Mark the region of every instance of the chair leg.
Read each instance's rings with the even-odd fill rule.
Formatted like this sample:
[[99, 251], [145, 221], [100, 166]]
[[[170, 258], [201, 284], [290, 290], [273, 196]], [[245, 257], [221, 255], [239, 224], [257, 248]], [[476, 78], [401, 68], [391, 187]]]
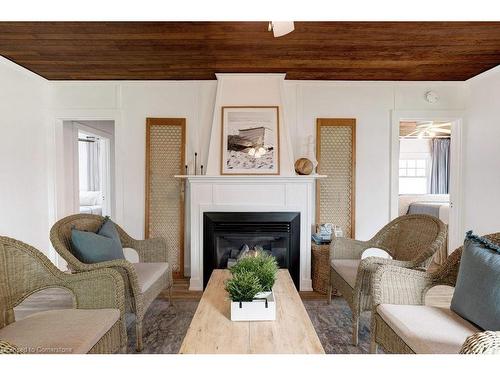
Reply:
[[331, 283], [330, 281], [327, 291], [327, 302], [330, 306], [331, 303], [331, 301], [332, 287]]
[[377, 322], [376, 317], [376, 313], [372, 310], [371, 316], [370, 333], [370, 353], [373, 354], [377, 354], [378, 352], [378, 345], [376, 341], [377, 324], [375, 323]]
[[170, 307], [171, 306], [173, 306], [172, 290], [174, 288], [171, 286], [170, 285], [169, 291], [169, 295], [168, 299]]
[[378, 350], [378, 344], [374, 341], [376, 340], [371, 340], [370, 347], [370, 353], [373, 354], [377, 354]]
[[136, 351], [138, 352], [142, 352], [143, 350], [143, 346], [142, 323], [142, 319], [136, 318]]
[[353, 313], [352, 328], [352, 344], [355, 346], [359, 345], [358, 344], [358, 340], [359, 322], [359, 315]]

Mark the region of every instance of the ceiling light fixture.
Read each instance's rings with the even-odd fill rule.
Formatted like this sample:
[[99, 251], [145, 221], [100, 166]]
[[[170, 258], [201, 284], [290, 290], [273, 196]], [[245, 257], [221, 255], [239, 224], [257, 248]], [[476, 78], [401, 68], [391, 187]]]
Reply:
[[271, 21], [268, 26], [268, 31], [273, 31], [274, 38], [275, 37], [280, 37], [285, 35], [293, 31], [294, 31], [294, 23], [292, 20], [291, 22]]

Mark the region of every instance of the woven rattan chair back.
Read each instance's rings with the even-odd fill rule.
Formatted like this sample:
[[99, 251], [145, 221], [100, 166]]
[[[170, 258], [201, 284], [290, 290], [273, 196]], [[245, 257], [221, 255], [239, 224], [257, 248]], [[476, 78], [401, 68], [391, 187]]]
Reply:
[[[434, 273], [436, 279], [440, 280], [440, 284], [455, 286], [459, 270], [460, 262], [463, 249], [463, 245], [454, 251], [446, 260], [444, 264]], [[500, 232], [481, 236], [500, 246]]]
[[[420, 260], [423, 262], [431, 257], [434, 253], [441, 249], [436, 249], [432, 246], [440, 235], [444, 236], [446, 232], [445, 225], [438, 219], [432, 216], [416, 214], [417, 215], [405, 215], [397, 218], [389, 223], [378, 232], [373, 239], [373, 243], [377, 246], [387, 251], [396, 260], [407, 261]], [[443, 247], [446, 241], [440, 241]]]
[[73, 254], [71, 239], [71, 232], [72, 228], [84, 231], [94, 232], [98, 231], [103, 222], [104, 218], [100, 216], [87, 214], [80, 215], [73, 215], [65, 218], [59, 221], [51, 228], [50, 235], [53, 246], [60, 256], [68, 263], [68, 267], [72, 270], [78, 271], [80, 262]]
[[43, 289], [54, 287], [61, 288], [60, 283], [60, 278], [56, 275], [61, 272], [53, 265], [47, 257], [38, 250], [31, 246], [8, 237], [0, 237], [0, 328], [15, 321], [14, 317], [13, 308], [19, 304], [30, 295]]
[[[85, 231], [97, 232], [104, 221], [104, 217], [90, 214], [77, 214], [63, 218], [54, 224], [50, 231], [50, 239], [57, 253], [68, 263], [68, 267], [74, 271], [82, 271], [82, 263], [73, 255], [71, 239], [71, 229], [74, 228]], [[114, 223], [120, 236], [122, 247], [130, 247], [133, 240], [120, 226]]]

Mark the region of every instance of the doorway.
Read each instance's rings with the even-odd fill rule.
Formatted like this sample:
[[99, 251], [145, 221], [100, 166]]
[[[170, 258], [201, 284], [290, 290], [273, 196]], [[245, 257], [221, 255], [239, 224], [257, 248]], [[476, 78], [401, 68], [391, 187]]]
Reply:
[[64, 204], [65, 202], [64, 216], [77, 213], [85, 213], [106, 216], [113, 216], [115, 208], [114, 199], [114, 120], [93, 120], [89, 121], [75, 120], [63, 121], [63, 151], [65, 183], [61, 193], [65, 195]]
[[78, 166], [79, 186], [79, 212], [105, 216], [111, 216], [112, 212], [111, 205], [111, 191], [110, 184], [111, 178], [110, 171], [111, 167], [110, 162], [110, 139], [92, 132], [86, 131], [78, 129]]
[[437, 217], [448, 226], [448, 254], [463, 243], [464, 232], [462, 226], [461, 199], [461, 118], [457, 115], [443, 116], [443, 113], [405, 114], [400, 113], [393, 116], [391, 166], [391, 219], [408, 214], [426, 214]]

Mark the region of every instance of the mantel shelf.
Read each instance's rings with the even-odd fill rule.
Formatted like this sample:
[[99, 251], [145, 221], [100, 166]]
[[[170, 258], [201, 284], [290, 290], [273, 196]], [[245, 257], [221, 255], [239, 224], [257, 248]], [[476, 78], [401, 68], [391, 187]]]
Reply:
[[258, 179], [277, 180], [290, 180], [290, 181], [318, 179], [327, 177], [326, 175], [314, 174], [309, 175], [176, 175], [173, 177], [177, 178], [191, 180], [207, 181], [210, 180], [254, 180]]

